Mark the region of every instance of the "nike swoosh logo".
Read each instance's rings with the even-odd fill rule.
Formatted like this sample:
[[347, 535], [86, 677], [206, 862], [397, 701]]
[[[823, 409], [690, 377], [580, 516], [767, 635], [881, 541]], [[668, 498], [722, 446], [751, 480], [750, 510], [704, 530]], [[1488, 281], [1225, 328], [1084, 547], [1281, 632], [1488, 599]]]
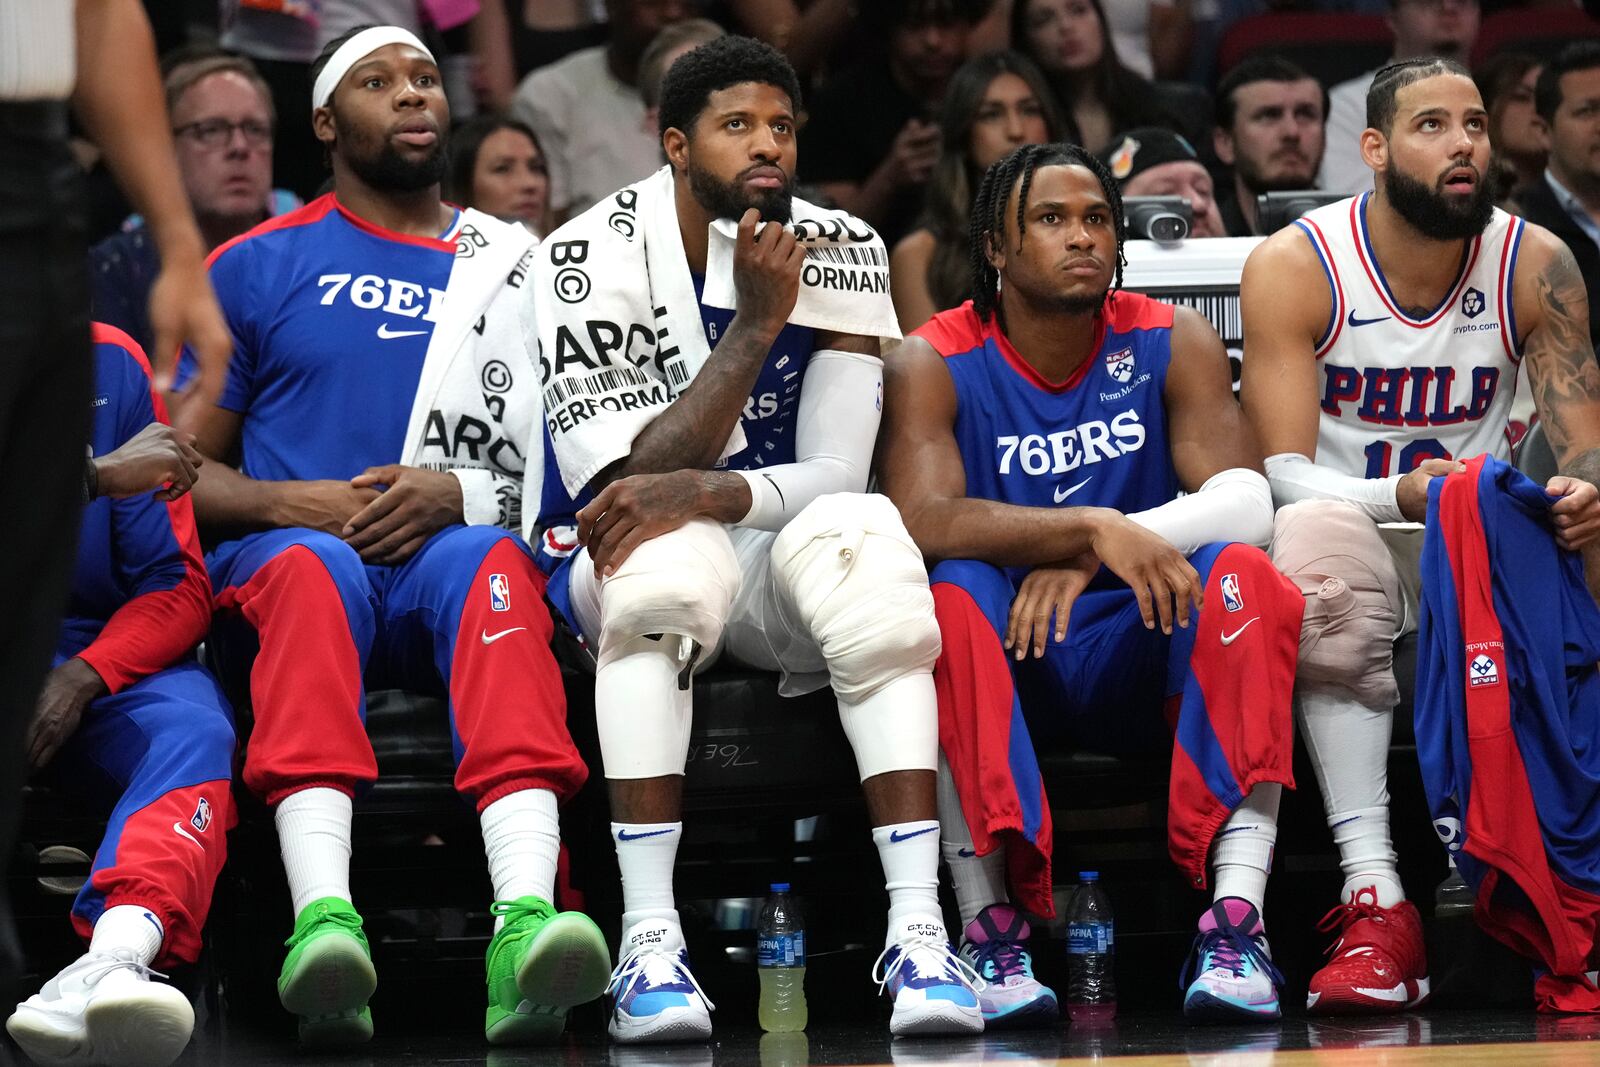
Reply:
[[1396, 1003], [1404, 1002], [1407, 998], [1406, 991], [1403, 985], [1390, 989], [1380, 989], [1353, 987], [1354, 992], [1373, 999]]
[[1086, 485], [1092, 478], [1092, 476], [1083, 481], [1066, 489], [1057, 488], [1054, 493], [1054, 500], [1057, 504], [1061, 503]]
[[618, 841], [631, 841], [654, 837], [672, 833], [673, 829], [667, 829], [663, 830], [638, 833], [630, 833], [625, 830], [619, 830], [617, 834]]
[[203, 850], [204, 846], [178, 822], [174, 822], [173, 827], [174, 831], [194, 844]]
[[958, 851], [958, 856], [964, 858], [976, 857], [976, 852], [972, 849], [960, 848]]
[[381, 339], [390, 339], [419, 336], [427, 332], [423, 330], [392, 330], [387, 322], [377, 328], [377, 336]]
[[922, 830], [906, 833], [902, 833], [896, 830], [891, 832], [890, 843], [897, 843], [930, 833], [937, 831], [939, 827], [930, 827]]
[[1347, 320], [1348, 325], [1354, 328], [1389, 320], [1392, 316], [1385, 316], [1367, 319], [1358, 319], [1355, 312], [1352, 308]]
[[1230, 634], [1224, 632], [1221, 636], [1221, 643], [1225, 646], [1231, 645], [1250, 625], [1259, 620], [1259, 615], [1251, 619], [1238, 629]]
[[490, 635], [485, 629], [481, 635], [481, 640], [484, 645], [490, 645], [502, 638], [510, 634], [526, 629], [526, 627], [515, 627]]

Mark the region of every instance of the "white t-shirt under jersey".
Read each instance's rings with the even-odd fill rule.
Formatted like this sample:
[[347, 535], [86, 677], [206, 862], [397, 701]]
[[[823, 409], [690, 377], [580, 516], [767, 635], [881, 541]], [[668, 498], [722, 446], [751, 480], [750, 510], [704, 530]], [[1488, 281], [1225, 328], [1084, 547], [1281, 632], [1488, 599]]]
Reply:
[[1316, 350], [1321, 406], [1316, 462], [1355, 477], [1378, 478], [1407, 473], [1428, 458], [1467, 458], [1486, 453], [1508, 460], [1510, 450], [1506, 432], [1521, 362], [1511, 293], [1524, 221], [1496, 208], [1485, 231], [1467, 244], [1458, 275], [1442, 303], [1420, 319], [1401, 311], [1372, 252], [1365, 222], [1371, 192], [1309, 212], [1296, 222], [1318, 252], [1332, 296], [1332, 312]]

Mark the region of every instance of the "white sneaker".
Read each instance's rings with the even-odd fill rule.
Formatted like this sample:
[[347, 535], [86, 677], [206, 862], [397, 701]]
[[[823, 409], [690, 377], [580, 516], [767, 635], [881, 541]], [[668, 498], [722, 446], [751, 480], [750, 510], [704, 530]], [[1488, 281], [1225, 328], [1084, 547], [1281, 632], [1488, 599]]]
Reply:
[[608, 1029], [613, 1040], [624, 1043], [702, 1041], [711, 1037], [711, 1004], [691, 972], [680, 928], [675, 923], [644, 923], [630, 932], [622, 947], [623, 954], [613, 975], [608, 991], [613, 998], [612, 1014]]
[[51, 1067], [59, 1065], [100, 1064], [118, 1067], [166, 1067], [182, 1054], [192, 1035], [195, 1014], [186, 997], [174, 987], [149, 981], [156, 972], [138, 962], [132, 951], [88, 952], [48, 981], [39, 992], [20, 1005], [6, 1023], [8, 1032], [35, 1062]]
[[984, 1024], [978, 993], [985, 981], [951, 949], [942, 921], [933, 916], [905, 922], [874, 963], [872, 974], [875, 983], [894, 1000], [890, 1029], [893, 1036], [932, 1034], [967, 1034], [983, 1032]]

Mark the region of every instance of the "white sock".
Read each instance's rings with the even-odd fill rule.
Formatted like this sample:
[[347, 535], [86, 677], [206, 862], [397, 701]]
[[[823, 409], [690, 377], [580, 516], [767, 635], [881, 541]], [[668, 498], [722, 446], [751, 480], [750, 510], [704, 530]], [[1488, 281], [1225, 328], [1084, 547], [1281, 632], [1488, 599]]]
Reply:
[[1214, 874], [1214, 900], [1237, 896], [1249, 902], [1263, 914], [1265, 889], [1271, 866], [1277, 830], [1277, 815], [1282, 787], [1277, 783], [1261, 783], [1255, 786], [1218, 831], [1213, 841], [1211, 856]]
[[352, 901], [349, 881], [352, 810], [352, 799], [338, 790], [324, 787], [313, 787], [291, 794], [280, 802], [274, 814], [286, 876], [296, 918], [313, 901], [327, 896]]
[[676, 930], [680, 925], [673, 892], [673, 873], [683, 825], [681, 821], [668, 823], [610, 823], [621, 876], [624, 906], [622, 929], [625, 941], [636, 926], [643, 922], [666, 921]]
[[[512, 901], [525, 896], [536, 896], [548, 902], [553, 901], [560, 842], [558, 806], [554, 793], [545, 789], [526, 789], [508, 795], [488, 805], [479, 816], [495, 901]], [[494, 928], [498, 932], [504, 920], [498, 917]]]
[[131, 950], [142, 964], [149, 967], [158, 955], [164, 939], [164, 932], [160, 919], [145, 907], [133, 905], [117, 905], [105, 910], [94, 926], [89, 949], [94, 952], [110, 952], [120, 949]]
[[976, 855], [970, 829], [961, 807], [947, 763], [941, 754], [937, 782], [937, 800], [941, 829], [940, 853], [949, 869], [963, 930], [986, 906], [1008, 900], [1006, 869], [1006, 851], [1004, 845], [998, 845], [990, 854], [980, 857]]
[[1390, 710], [1368, 708], [1345, 694], [1318, 689], [1296, 693], [1296, 707], [1301, 729], [1324, 798], [1327, 820], [1339, 850], [1345, 879], [1340, 898], [1347, 900], [1357, 888], [1375, 887], [1380, 907], [1391, 907], [1405, 899], [1397, 871], [1397, 858], [1390, 835], [1386, 778], [1393, 717]]
[[939, 825], [938, 820], [923, 820], [876, 827], [872, 833], [884, 871], [890, 900], [889, 929], [896, 932], [907, 919], [935, 917], [942, 924], [942, 913], [938, 899]]

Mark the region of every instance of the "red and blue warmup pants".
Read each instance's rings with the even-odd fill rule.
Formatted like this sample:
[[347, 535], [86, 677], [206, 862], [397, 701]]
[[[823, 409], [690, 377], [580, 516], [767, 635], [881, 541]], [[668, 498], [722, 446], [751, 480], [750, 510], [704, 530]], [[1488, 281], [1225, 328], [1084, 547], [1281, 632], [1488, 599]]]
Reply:
[[1122, 755], [1172, 749], [1168, 849], [1192, 885], [1203, 886], [1211, 838], [1237, 804], [1261, 781], [1293, 786], [1291, 698], [1304, 598], [1259, 549], [1233, 543], [1203, 546], [1189, 558], [1205, 585], [1205, 608], [1187, 629], [1175, 627], [1172, 636], [1144, 626], [1134, 593], [1105, 571], [1074, 601], [1064, 642], [1048, 641], [1043, 658], [1014, 661], [1002, 645], [1017, 584], [1028, 572], [967, 560], [944, 561], [929, 575], [944, 647], [935, 669], [942, 751], [949, 764], [978, 855], [1005, 843], [1013, 900], [1036, 915], [1052, 916], [1052, 822], [1032, 739]]
[[337, 536], [305, 529], [274, 529], [220, 545], [208, 560], [219, 609], [242, 618], [255, 632], [260, 645], [249, 678], [255, 722], [246, 753], [243, 782], [270, 805], [307, 787], [332, 787], [350, 795], [377, 777], [376, 761], [364, 728], [366, 685], [438, 694], [448, 700], [457, 788], [481, 809], [501, 797], [529, 788], [548, 788], [564, 801], [582, 785], [588, 774], [567, 730], [564, 690], [550, 646], [554, 627], [543, 599], [545, 581], [525, 543], [506, 530], [483, 526], [452, 526], [433, 536], [410, 560], [397, 567], [369, 566]]
[[[93, 861], [91, 877], [76, 897], [72, 911], [73, 927], [87, 940], [104, 909], [123, 904], [142, 906], [160, 918], [166, 936], [156, 967], [196, 961], [215, 883], [226, 857], [226, 834], [236, 821], [231, 789], [235, 736], [231, 711], [216, 681], [199, 665], [189, 661], [166, 669], [91, 702], [78, 728], [50, 766], [50, 781], [58, 788], [88, 789], [113, 800], [105, 835]], [[69, 657], [58, 653], [56, 664]]]

